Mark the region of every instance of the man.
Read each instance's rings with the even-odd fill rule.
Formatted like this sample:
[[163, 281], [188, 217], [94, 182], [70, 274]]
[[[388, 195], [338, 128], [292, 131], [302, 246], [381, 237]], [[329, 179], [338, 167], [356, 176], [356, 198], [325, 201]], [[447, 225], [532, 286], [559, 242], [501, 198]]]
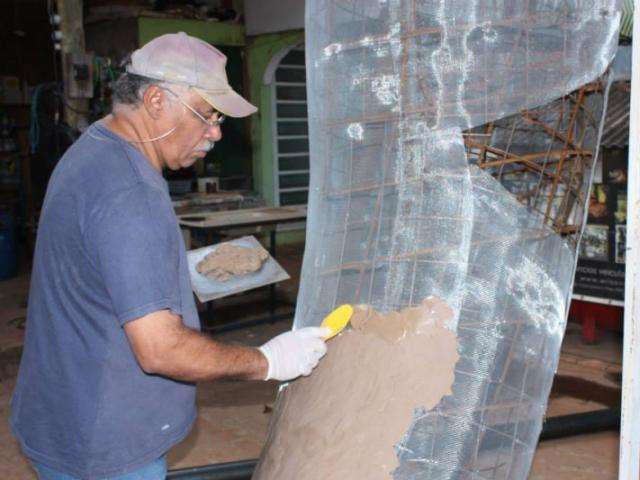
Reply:
[[224, 115], [244, 117], [257, 110], [229, 87], [225, 71], [226, 58], [218, 50], [201, 41], [181, 33], [161, 36], [133, 53], [126, 72], [114, 85], [112, 114], [90, 127], [62, 158], [51, 178], [41, 215], [31, 284], [25, 345], [12, 405], [11, 427], [41, 479], [164, 479], [166, 471], [165, 452], [187, 435], [196, 416], [194, 382], [223, 378], [287, 380], [309, 374], [327, 350], [323, 339], [326, 329], [309, 328], [283, 333], [258, 349], [221, 344], [198, 332], [199, 322], [190, 283], [184, 246], [161, 169], [174, 170], [192, 165], [220, 140]]

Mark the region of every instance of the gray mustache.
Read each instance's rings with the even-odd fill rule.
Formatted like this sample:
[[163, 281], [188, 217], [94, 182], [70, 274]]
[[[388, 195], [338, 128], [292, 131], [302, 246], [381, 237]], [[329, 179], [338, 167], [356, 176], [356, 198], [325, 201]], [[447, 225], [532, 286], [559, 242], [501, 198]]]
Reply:
[[202, 146], [196, 149], [196, 151], [200, 151], [207, 152], [211, 151], [214, 147], [215, 146], [215, 142], [210, 141], [206, 141]]

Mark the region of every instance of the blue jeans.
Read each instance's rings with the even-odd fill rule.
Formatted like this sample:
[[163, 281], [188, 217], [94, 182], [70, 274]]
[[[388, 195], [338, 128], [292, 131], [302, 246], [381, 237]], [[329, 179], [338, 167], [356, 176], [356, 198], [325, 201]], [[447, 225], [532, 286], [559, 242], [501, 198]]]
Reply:
[[[167, 472], [166, 458], [164, 456], [159, 459], [148, 464], [134, 471], [124, 474], [104, 478], [104, 480], [165, 480]], [[82, 480], [76, 477], [56, 471], [41, 464], [35, 462], [31, 462], [38, 475], [38, 480]]]

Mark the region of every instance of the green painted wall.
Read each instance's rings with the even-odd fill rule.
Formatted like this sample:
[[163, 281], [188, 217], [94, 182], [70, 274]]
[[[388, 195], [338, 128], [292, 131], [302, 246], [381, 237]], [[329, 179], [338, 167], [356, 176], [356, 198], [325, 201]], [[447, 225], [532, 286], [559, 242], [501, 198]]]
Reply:
[[304, 41], [304, 33], [301, 29], [294, 31], [261, 35], [247, 38], [246, 47], [246, 54], [251, 101], [259, 108], [258, 112], [251, 117], [251, 133], [253, 157], [253, 169], [254, 187], [263, 197], [269, 205], [274, 205], [274, 187], [273, 176], [274, 168], [273, 145], [273, 123], [272, 98], [271, 86], [263, 84], [263, 80], [266, 69], [273, 57], [284, 49]]
[[209, 22], [198, 20], [174, 19], [168, 19], [144, 17], [138, 18], [138, 32], [139, 44], [142, 45], [154, 38], [167, 33], [174, 33], [182, 31], [214, 45], [239, 46], [245, 46], [245, 30], [243, 25], [219, 22]]
[[[248, 76], [249, 80], [251, 101], [259, 108], [258, 112], [251, 117], [251, 133], [253, 157], [253, 169], [254, 187], [266, 201], [268, 205], [274, 205], [274, 178], [273, 131], [274, 127], [273, 120], [272, 87], [263, 83], [264, 75], [267, 68], [274, 56], [286, 48], [296, 45], [304, 41], [304, 30], [266, 34], [247, 38], [246, 47]], [[287, 244], [304, 242], [305, 236], [305, 230], [279, 232], [277, 240], [279, 244]]]

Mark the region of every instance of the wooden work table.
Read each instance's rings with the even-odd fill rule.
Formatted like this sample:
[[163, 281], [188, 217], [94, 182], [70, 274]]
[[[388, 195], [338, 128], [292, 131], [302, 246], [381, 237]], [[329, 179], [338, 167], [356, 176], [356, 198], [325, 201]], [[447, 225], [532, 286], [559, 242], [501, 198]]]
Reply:
[[298, 222], [306, 220], [307, 212], [307, 205], [300, 206], [270, 207], [196, 213], [179, 215], [178, 217], [181, 227], [191, 229], [220, 230], [233, 228]]
[[[192, 231], [206, 232], [206, 245], [220, 241], [222, 237], [232, 235], [225, 235], [230, 230], [252, 227], [257, 231], [268, 231], [270, 236], [269, 252], [273, 258], [276, 254], [276, 228], [278, 224], [305, 222], [307, 214], [307, 205], [298, 206], [272, 207], [202, 212], [178, 215], [179, 224], [183, 230], [187, 230], [190, 236]], [[204, 330], [219, 332], [292, 317], [293, 312], [277, 315], [275, 311], [277, 302], [274, 283], [268, 287], [270, 301], [269, 314], [265, 317], [245, 322], [234, 322], [212, 329], [203, 324]], [[207, 302], [207, 311], [204, 316], [205, 320], [212, 317], [212, 302]]]
[[229, 210], [245, 208], [255, 208], [263, 205], [263, 200], [256, 195], [245, 191], [230, 191], [228, 192], [204, 193], [190, 193], [172, 201], [173, 206], [177, 215], [184, 215], [202, 212], [209, 213], [221, 210]]

